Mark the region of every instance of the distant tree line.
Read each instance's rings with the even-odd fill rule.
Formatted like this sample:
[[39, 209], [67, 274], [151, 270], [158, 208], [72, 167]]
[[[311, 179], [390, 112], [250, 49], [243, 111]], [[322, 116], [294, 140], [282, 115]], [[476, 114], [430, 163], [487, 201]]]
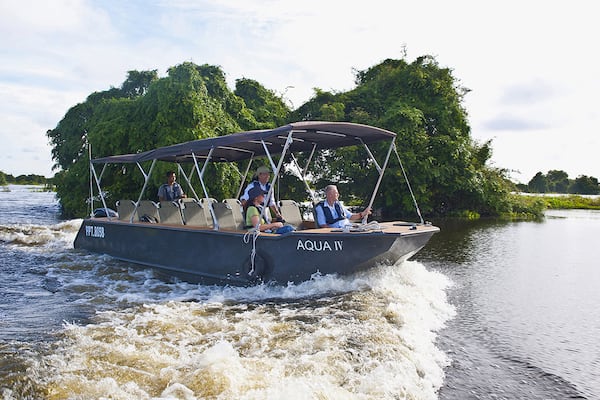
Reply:
[[565, 171], [559, 170], [551, 170], [546, 174], [539, 172], [525, 185], [518, 185], [518, 189], [525, 192], [534, 193], [550, 193], [573, 194], [582, 194], [591, 195], [600, 194], [600, 187], [598, 179], [591, 176], [581, 175], [574, 179], [569, 179], [568, 175]]
[[45, 176], [32, 174], [26, 175], [19, 175], [15, 177], [13, 175], [4, 173], [3, 171], [0, 171], [0, 186], [11, 184], [22, 185], [51, 185], [53, 178], [46, 178]]

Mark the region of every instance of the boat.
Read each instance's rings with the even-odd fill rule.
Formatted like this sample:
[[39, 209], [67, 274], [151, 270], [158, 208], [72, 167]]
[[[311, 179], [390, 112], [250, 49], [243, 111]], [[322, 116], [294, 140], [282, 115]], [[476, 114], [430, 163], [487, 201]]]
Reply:
[[[265, 283], [286, 284], [307, 281], [318, 275], [348, 275], [384, 264], [390, 265], [399, 264], [419, 251], [439, 229], [423, 219], [413, 196], [419, 222], [393, 221], [384, 222], [368, 221], [368, 215], [360, 222], [340, 229], [318, 226], [316, 219], [302, 212], [298, 203], [292, 199], [280, 200], [281, 211], [286, 221], [295, 225], [297, 229], [283, 235], [244, 228], [242, 212], [237, 198], [218, 201], [209, 195], [204, 180], [206, 167], [210, 162], [247, 163], [242, 180], [243, 186], [253, 161], [260, 160], [271, 165], [271, 188], [265, 198], [270, 198], [283, 168], [291, 166], [304, 181], [314, 204], [320, 200], [308, 183], [307, 170], [315, 153], [348, 146], [362, 147], [379, 172], [368, 206], [372, 207], [393, 150], [397, 154], [394, 132], [372, 126], [343, 122], [301, 121], [270, 129], [249, 131], [181, 143], [139, 153], [92, 158], [90, 153], [90, 215], [83, 220], [74, 242], [74, 249], [109, 255], [117, 259], [155, 269], [162, 276], [195, 283], [243, 286]], [[138, 200], [125, 199], [117, 201], [115, 211], [107, 203], [107, 197], [101, 186], [103, 174], [108, 164], [135, 164], [145, 177]], [[158, 203], [142, 198], [157, 161], [173, 163], [188, 184], [189, 198], [178, 201]], [[377, 160], [369, 147], [376, 143], [389, 143], [386, 153]], [[189, 182], [192, 176], [199, 177], [202, 189], [200, 196]], [[299, 166], [299, 153], [304, 153], [306, 161], [304, 167]], [[102, 203], [94, 209], [94, 197]], [[187, 175], [183, 166], [189, 166]]]

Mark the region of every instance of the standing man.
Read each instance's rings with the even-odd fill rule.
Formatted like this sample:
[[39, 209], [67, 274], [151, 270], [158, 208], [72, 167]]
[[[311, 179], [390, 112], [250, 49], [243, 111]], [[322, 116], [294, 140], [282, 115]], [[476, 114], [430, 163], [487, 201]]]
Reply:
[[181, 187], [176, 181], [176, 176], [174, 171], [168, 171], [166, 174], [167, 182], [159, 187], [158, 192], [159, 201], [172, 201], [187, 197], [186, 196]]
[[352, 213], [339, 202], [339, 193], [336, 185], [328, 185], [325, 189], [326, 200], [319, 202], [315, 207], [318, 226], [323, 227], [342, 228], [347, 225], [351, 224], [350, 220], [359, 220], [372, 213], [369, 207], [365, 208], [361, 213]]
[[[262, 189], [266, 193], [268, 193], [271, 187], [270, 182], [270, 171], [268, 167], [264, 166], [259, 166], [256, 171], [256, 179], [249, 183], [240, 199], [240, 200], [245, 210], [246, 204], [249, 199], [249, 193], [251, 189], [257, 186]], [[271, 193], [271, 196], [269, 200], [268, 205], [271, 210], [277, 221], [283, 221], [282, 217], [278, 208], [275, 202], [274, 193]]]

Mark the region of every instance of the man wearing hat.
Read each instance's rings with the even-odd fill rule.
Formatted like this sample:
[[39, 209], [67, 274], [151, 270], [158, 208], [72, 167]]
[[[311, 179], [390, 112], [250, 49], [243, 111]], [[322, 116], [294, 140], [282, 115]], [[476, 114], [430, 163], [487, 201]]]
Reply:
[[[269, 192], [270, 186], [270, 171], [268, 167], [264, 166], [259, 166], [256, 171], [256, 175], [253, 181], [249, 183], [245, 189], [243, 195], [239, 198], [244, 208], [251, 203], [248, 203], [250, 196], [249, 192], [252, 188], [257, 187], [261, 189], [265, 194]], [[282, 218], [278, 208], [277, 208], [274, 197], [274, 193], [271, 193], [271, 197], [268, 204], [274, 216], [277, 220], [282, 220]]]

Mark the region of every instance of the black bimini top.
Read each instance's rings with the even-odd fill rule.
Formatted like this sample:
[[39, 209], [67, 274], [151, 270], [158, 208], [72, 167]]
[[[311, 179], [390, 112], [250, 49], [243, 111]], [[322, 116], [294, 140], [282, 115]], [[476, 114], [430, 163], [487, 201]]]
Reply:
[[134, 163], [152, 160], [179, 162], [191, 161], [195, 158], [206, 159], [212, 148], [211, 161], [232, 162], [261, 156], [267, 154], [266, 148], [271, 155], [281, 153], [291, 130], [292, 138], [288, 151], [295, 152], [310, 151], [314, 149], [332, 149], [355, 145], [368, 144], [388, 139], [392, 141], [396, 134], [390, 131], [366, 125], [343, 122], [303, 121], [290, 124], [273, 129], [249, 131], [211, 138], [196, 140], [160, 148], [140, 153], [120, 155], [98, 158], [91, 161], [96, 164], [115, 163]]

